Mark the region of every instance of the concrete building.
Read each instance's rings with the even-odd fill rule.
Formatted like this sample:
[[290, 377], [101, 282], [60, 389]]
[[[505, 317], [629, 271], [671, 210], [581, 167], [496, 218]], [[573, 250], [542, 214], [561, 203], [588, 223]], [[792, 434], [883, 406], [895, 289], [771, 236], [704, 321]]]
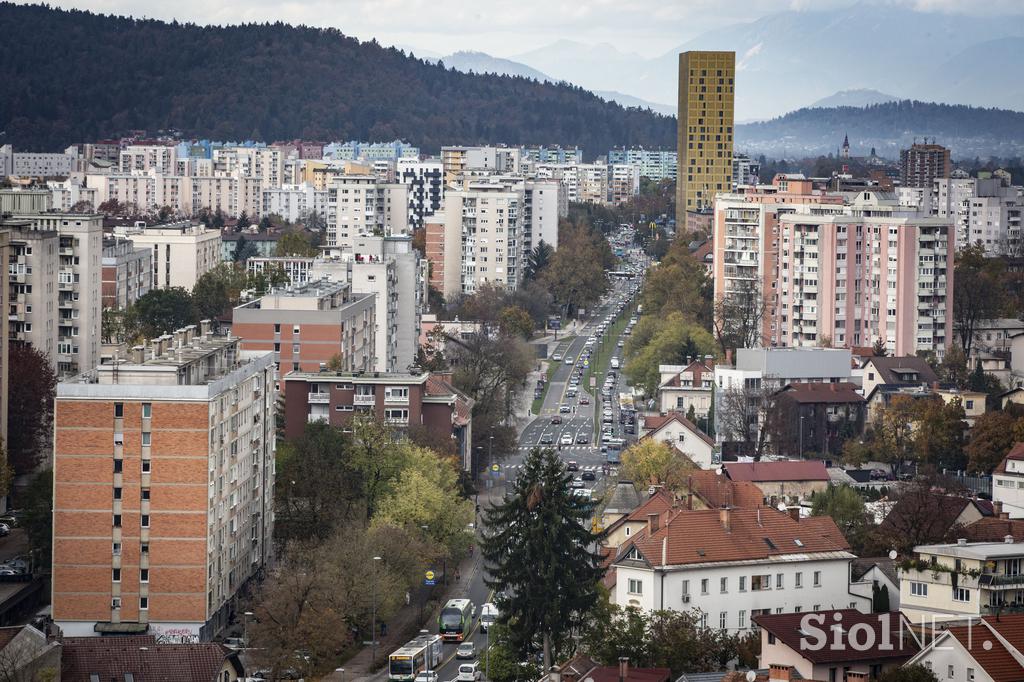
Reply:
[[772, 508], [741, 509], [728, 508], [701, 510], [671, 510], [663, 514], [649, 514], [647, 527], [631, 535], [618, 549], [612, 565], [617, 574], [611, 600], [621, 607], [634, 607], [647, 611], [663, 610], [690, 611], [696, 609], [701, 625], [740, 635], [755, 627], [751, 617], [776, 613], [842, 608], [870, 611], [870, 601], [849, 593], [849, 562], [855, 558], [841, 532], [829, 516], [804, 518]]
[[902, 186], [930, 188], [935, 180], [941, 178], [949, 178], [952, 170], [949, 149], [937, 144], [915, 143], [910, 148], [901, 150], [900, 155], [900, 178]]
[[290, 371], [317, 371], [320, 367], [340, 358], [341, 371], [364, 372], [373, 371], [375, 351], [375, 301], [373, 295], [354, 295], [349, 284], [319, 280], [310, 282], [304, 286], [275, 289], [263, 297], [236, 307], [233, 312], [232, 331], [243, 339], [242, 350], [273, 351], [274, 361], [281, 376]]
[[609, 176], [608, 167], [604, 164], [580, 164], [538, 164], [536, 173], [538, 179], [550, 179], [557, 180], [562, 184], [568, 202], [603, 204], [608, 203], [609, 191]]
[[48, 190], [36, 189], [26, 189], [18, 187], [10, 189], [0, 189], [0, 214], [22, 214], [39, 213], [49, 211], [53, 207], [52, 195]]
[[608, 178], [608, 193], [607, 200], [611, 205], [616, 206], [626, 203], [639, 194], [640, 182], [640, 167], [633, 164], [608, 164], [607, 168]]
[[316, 371], [288, 373], [283, 379], [285, 386], [285, 438], [298, 438], [309, 422], [324, 421], [336, 427], [347, 427], [356, 415], [383, 420], [401, 429], [425, 428], [438, 438], [451, 438], [464, 469], [468, 470], [470, 465], [472, 434], [471, 412], [474, 401], [450, 385], [450, 375], [425, 373], [360, 373]]
[[459, 285], [450, 291], [446, 285], [445, 296], [460, 293], [473, 294], [484, 282], [490, 282], [513, 290], [517, 288], [521, 277], [523, 192], [510, 190], [502, 183], [478, 182], [469, 184], [468, 189], [448, 191], [445, 204], [446, 238], [461, 235], [460, 261], [453, 263], [445, 260], [445, 282], [454, 279], [455, 272], [460, 273]]
[[268, 188], [263, 190], [261, 216], [278, 215], [287, 221], [294, 223], [306, 218], [311, 212], [326, 216], [329, 192], [325, 190], [317, 190], [312, 184], [285, 184], [278, 188]]
[[524, 259], [541, 241], [554, 249], [558, 248], [558, 228], [559, 218], [567, 215], [567, 196], [559, 182], [540, 180], [528, 180], [523, 182], [524, 198], [522, 245]]
[[400, 158], [396, 163], [396, 181], [408, 187], [408, 226], [411, 231], [421, 229], [427, 219], [436, 215], [443, 207], [445, 189], [443, 164], [440, 160], [430, 159], [421, 161], [417, 158]]
[[428, 263], [428, 285], [447, 297], [461, 290], [461, 279], [459, 275], [461, 268], [461, 225], [453, 220], [448, 222], [443, 214], [439, 217], [433, 217], [427, 220], [424, 227], [425, 247], [425, 257]]
[[1011, 518], [1016, 519], [1024, 518], [1024, 443], [1017, 442], [992, 473], [992, 500], [1001, 504], [1002, 508]]
[[0, 311], [8, 311], [0, 320], [0, 442], [7, 442], [8, 429], [9, 379], [10, 311], [16, 306], [10, 290], [11, 265], [16, 269], [19, 264], [16, 259], [12, 259], [10, 236], [10, 231], [0, 229], [0, 264], [7, 263], [9, 268], [0, 268]]
[[77, 174], [62, 181], [48, 181], [47, 185], [52, 195], [51, 205], [53, 210], [69, 212], [74, 208], [83, 205], [89, 206], [90, 210], [95, 210], [98, 206], [95, 199], [96, 191], [84, 185], [84, 176]]
[[151, 226], [114, 230], [118, 235], [129, 238], [135, 246], [150, 250], [153, 255], [153, 289], [180, 287], [191, 290], [202, 275], [216, 267], [221, 261], [222, 243], [220, 232], [188, 220]]
[[228, 232], [221, 233], [221, 244], [220, 259], [224, 262], [235, 262], [235, 255], [240, 242], [247, 247], [251, 245], [258, 257], [272, 257], [276, 255], [278, 242], [282, 233], [269, 231], [265, 232], [258, 232], [254, 227], [240, 233]]
[[421, 155], [419, 148], [399, 140], [391, 142], [382, 142], [376, 143], [353, 141], [343, 143], [337, 142], [324, 145], [323, 150], [323, 158], [342, 160], [349, 160], [364, 159], [368, 160], [389, 159], [396, 160], [406, 158], [417, 158]]
[[0, 177], [12, 176], [25, 177], [66, 177], [78, 169], [78, 158], [76, 154], [61, 153], [15, 152], [10, 144], [0, 146]]
[[135, 172], [148, 173], [151, 169], [160, 174], [172, 175], [176, 173], [177, 165], [177, 149], [172, 145], [132, 145], [125, 147], [119, 154], [119, 171], [128, 174]]
[[213, 337], [206, 322], [201, 334], [190, 326], [133, 349], [130, 354], [56, 387], [52, 602], [54, 620], [67, 636], [95, 636], [113, 634], [174, 634], [181, 641], [210, 640], [227, 626], [239, 591], [266, 566], [272, 548], [275, 432], [275, 399], [272, 354], [241, 351], [237, 337]]
[[675, 150], [649, 150], [641, 148], [616, 149], [610, 150], [607, 155], [607, 163], [612, 164], [629, 164], [638, 166], [640, 176], [654, 181], [669, 180], [675, 180], [678, 160]]
[[289, 257], [257, 257], [249, 258], [246, 262], [246, 266], [249, 272], [255, 275], [263, 273], [273, 268], [280, 268], [288, 278], [291, 286], [303, 286], [312, 279], [311, 273], [315, 259], [311, 257], [287, 256]]
[[27, 344], [43, 353], [54, 363], [56, 359], [58, 316], [57, 302], [58, 292], [57, 274], [59, 269], [59, 235], [52, 231], [33, 229], [31, 221], [26, 220], [16, 221], [4, 221], [4, 229], [9, 231], [9, 296], [8, 315], [4, 317], [9, 327], [7, 338], [13, 344]]
[[103, 238], [102, 275], [102, 308], [125, 309], [136, 302], [139, 298], [149, 292], [153, 283], [153, 252], [146, 248], [137, 248], [131, 240], [119, 237]]
[[1021, 208], [1024, 203], [1024, 188], [1005, 183], [999, 178], [982, 179], [966, 177], [936, 178], [932, 184], [930, 202], [923, 208], [930, 209], [931, 215], [945, 219], [953, 223], [956, 235], [956, 246], [958, 250], [966, 246], [981, 243], [989, 256], [1013, 255], [1019, 253], [1021, 246]]
[[690, 51], [679, 54], [677, 159], [676, 220], [679, 229], [685, 228], [686, 211], [710, 211], [714, 206], [715, 195], [730, 190], [732, 180], [735, 60], [735, 52], [712, 52]]
[[344, 175], [336, 177], [328, 190], [328, 197], [326, 221], [327, 225], [324, 248], [330, 251], [350, 252], [355, 239], [361, 236], [373, 234], [406, 234], [409, 228], [407, 211], [408, 201], [408, 192], [405, 185], [380, 183], [373, 175]]
[[760, 165], [758, 161], [751, 159], [748, 155], [736, 153], [733, 157], [732, 172], [732, 190], [742, 185], [755, 185], [759, 183], [759, 179]]

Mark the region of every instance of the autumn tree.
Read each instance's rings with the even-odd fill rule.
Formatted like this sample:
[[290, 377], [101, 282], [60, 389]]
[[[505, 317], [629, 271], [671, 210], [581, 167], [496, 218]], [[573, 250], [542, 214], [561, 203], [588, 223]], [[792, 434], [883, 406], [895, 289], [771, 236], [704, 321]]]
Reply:
[[771, 424], [779, 404], [778, 393], [782, 386], [777, 378], [770, 376], [748, 381], [741, 385], [731, 386], [716, 390], [721, 396], [718, 410], [715, 414], [715, 430], [728, 441], [739, 448], [739, 454], [751, 456], [758, 460], [765, 454], [772, 445], [769, 438]]
[[986, 259], [984, 245], [975, 244], [963, 248], [957, 255], [954, 278], [956, 285], [953, 291], [953, 327], [958, 343], [969, 358], [976, 336], [977, 327], [980, 321], [1000, 317], [1007, 303], [1005, 292], [1005, 263], [1000, 259]]
[[769, 305], [756, 280], [739, 280], [735, 288], [723, 294], [714, 302], [713, 331], [723, 357], [729, 349], [754, 348], [764, 345], [764, 321]]
[[8, 412], [8, 439], [5, 444], [7, 452], [7, 462], [17, 476], [32, 473], [43, 458], [43, 451], [52, 445], [53, 423], [53, 409], [57, 379], [54, 370], [45, 354], [34, 347], [24, 344], [13, 344], [8, 347], [8, 365], [10, 393], [13, 400], [5, 401]]
[[968, 461], [968, 470], [981, 475], [990, 475], [992, 471], [1002, 460], [1015, 443], [1014, 434], [1018, 421], [1006, 411], [997, 410], [988, 412], [977, 418], [971, 431], [969, 440], [964, 448]]
[[655, 483], [678, 485], [684, 481], [686, 472], [695, 468], [694, 463], [669, 443], [648, 438], [636, 443], [625, 450], [621, 456], [621, 472], [623, 477], [643, 485]]
[[24, 512], [22, 524], [32, 550], [33, 561], [40, 566], [50, 566], [52, 551], [53, 508], [53, 469], [46, 469], [34, 474], [22, 497], [21, 505]]
[[952, 343], [946, 352], [935, 370], [941, 381], [952, 384], [959, 389], [964, 389], [967, 385], [969, 374], [966, 355], [962, 347], [957, 343]]
[[529, 314], [524, 310], [517, 306], [507, 306], [500, 311], [498, 318], [498, 324], [500, 333], [507, 337], [517, 337], [525, 339], [529, 339], [533, 332], [534, 328], [534, 323]]
[[812, 516], [830, 516], [843, 533], [848, 538], [863, 527], [867, 522], [864, 500], [856, 490], [847, 485], [833, 485], [822, 491], [816, 492], [812, 499]]
[[676, 239], [657, 267], [649, 271], [639, 298], [646, 315], [666, 317], [674, 312], [682, 313], [683, 318], [709, 329], [712, 322], [712, 296], [713, 284], [707, 275], [703, 264], [690, 254], [685, 239]]
[[883, 461], [890, 465], [894, 479], [898, 477], [907, 460], [916, 459], [913, 438], [913, 431], [917, 411], [912, 397], [900, 395], [895, 395], [889, 404], [880, 411], [873, 424], [873, 433], [878, 446], [876, 450]]
[[583, 225], [567, 225], [559, 230], [559, 246], [550, 260], [550, 265], [543, 270], [540, 280], [552, 294], [556, 302], [569, 317], [575, 317], [579, 308], [589, 308], [598, 301], [607, 289], [608, 283], [605, 273], [614, 261], [604, 237]]
[[965, 414], [959, 397], [948, 402], [936, 397], [928, 399], [918, 400], [915, 405], [915, 424], [913, 438], [916, 457], [920, 462], [947, 469], [963, 469], [965, 464], [963, 449], [964, 434], [967, 427]]
[[714, 341], [706, 329], [686, 317], [679, 311], [670, 312], [667, 316], [649, 315], [644, 312], [624, 348], [626, 363], [624, 371], [634, 385], [643, 389], [647, 395], [656, 395], [660, 380], [659, 366], [663, 364], [684, 364], [688, 358], [699, 357], [714, 352]]

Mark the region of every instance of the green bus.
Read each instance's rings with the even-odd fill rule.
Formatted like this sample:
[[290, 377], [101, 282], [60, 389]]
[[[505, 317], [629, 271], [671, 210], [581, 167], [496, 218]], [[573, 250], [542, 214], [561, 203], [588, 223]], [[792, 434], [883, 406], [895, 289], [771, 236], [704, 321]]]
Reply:
[[439, 633], [445, 641], [455, 641], [460, 642], [468, 638], [471, 630], [474, 610], [474, 606], [469, 599], [452, 599], [446, 603], [439, 616]]

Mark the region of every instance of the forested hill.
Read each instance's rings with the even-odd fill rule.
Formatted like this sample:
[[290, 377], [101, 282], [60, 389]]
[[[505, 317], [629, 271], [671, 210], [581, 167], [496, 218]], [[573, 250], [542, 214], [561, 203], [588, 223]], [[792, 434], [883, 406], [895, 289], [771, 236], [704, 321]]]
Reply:
[[344, 36], [340, 31], [273, 24], [212, 27], [125, 18], [0, 2], [0, 64], [4, 65], [0, 94], [0, 140], [23, 150], [58, 151], [71, 143], [115, 135], [135, 129], [178, 129], [183, 135], [228, 140], [273, 140], [298, 138], [328, 140], [404, 138], [434, 152], [443, 144], [503, 143], [580, 145], [589, 158], [618, 145], [674, 146], [675, 119], [636, 109], [625, 109], [578, 87], [496, 75], [470, 75], [415, 59], [398, 50]]
[[853, 156], [867, 156], [872, 148], [885, 158], [898, 158], [900, 149], [908, 147], [915, 139], [932, 138], [951, 149], [954, 158], [966, 158], [995, 156], [1012, 157], [1024, 154], [1024, 113], [1004, 109], [984, 108], [904, 100], [875, 104], [864, 107], [803, 108], [769, 121], [737, 125], [736, 149], [779, 159], [835, 153], [848, 133]]

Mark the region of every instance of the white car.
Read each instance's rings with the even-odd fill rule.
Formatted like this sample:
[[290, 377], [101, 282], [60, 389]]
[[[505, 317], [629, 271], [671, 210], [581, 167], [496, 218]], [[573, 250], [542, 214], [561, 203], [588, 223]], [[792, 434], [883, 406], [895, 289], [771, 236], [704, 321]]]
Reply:
[[564, 360], [564, 364], [569, 365], [570, 365], [574, 364], [575, 360], [574, 358], [570, 356], [566, 356]]
[[437, 671], [430, 670], [432, 671], [422, 671], [417, 674], [413, 682], [438, 682], [439, 679]]
[[487, 602], [481, 606], [479, 621], [479, 626], [481, 631], [486, 632], [492, 623], [496, 622], [499, 613], [497, 607], [492, 603]]
[[573, 435], [566, 433], [561, 436], [560, 441], [560, 445], [572, 445], [574, 441]]
[[473, 662], [471, 663], [465, 663], [460, 665], [458, 671], [457, 682], [478, 682], [482, 676], [477, 662]]

